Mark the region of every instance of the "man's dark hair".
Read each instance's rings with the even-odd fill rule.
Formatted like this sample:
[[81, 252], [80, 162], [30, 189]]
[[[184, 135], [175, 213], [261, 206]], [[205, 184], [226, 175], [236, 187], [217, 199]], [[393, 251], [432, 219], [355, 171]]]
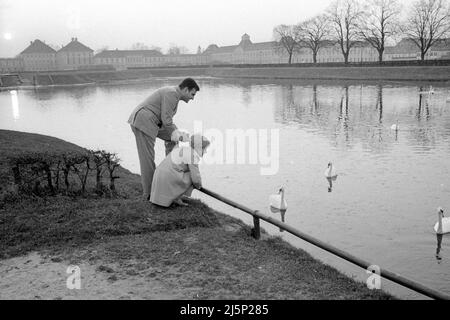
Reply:
[[179, 84], [179, 88], [182, 89], [186, 88], [187, 87], [190, 92], [192, 89], [196, 89], [196, 91], [200, 91], [200, 89], [197, 83], [191, 78], [186, 78]]

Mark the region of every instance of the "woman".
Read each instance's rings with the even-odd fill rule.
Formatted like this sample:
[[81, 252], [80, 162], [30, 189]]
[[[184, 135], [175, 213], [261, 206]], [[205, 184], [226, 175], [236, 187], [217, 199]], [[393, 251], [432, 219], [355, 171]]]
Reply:
[[198, 165], [201, 159], [210, 143], [206, 138], [198, 134], [191, 136], [190, 146], [177, 146], [172, 151], [159, 165], [156, 169], [153, 179], [150, 198], [150, 202], [157, 205], [168, 207], [173, 203], [186, 206], [188, 204], [182, 201], [182, 196], [190, 196], [194, 187], [198, 189], [202, 188], [200, 172]]

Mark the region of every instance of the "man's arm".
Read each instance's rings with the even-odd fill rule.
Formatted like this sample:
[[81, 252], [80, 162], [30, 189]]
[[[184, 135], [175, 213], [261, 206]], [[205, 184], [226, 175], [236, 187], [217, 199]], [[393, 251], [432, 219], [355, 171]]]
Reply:
[[163, 95], [161, 102], [161, 117], [162, 125], [167, 128], [173, 131], [177, 129], [177, 127], [173, 122], [173, 117], [179, 101], [173, 93], [167, 93]]

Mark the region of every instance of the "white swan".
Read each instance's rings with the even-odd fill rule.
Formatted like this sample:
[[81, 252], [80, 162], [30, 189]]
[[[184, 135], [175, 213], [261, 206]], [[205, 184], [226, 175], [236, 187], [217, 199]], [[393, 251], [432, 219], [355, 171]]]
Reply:
[[333, 178], [337, 177], [337, 175], [335, 171], [335, 169], [331, 161], [330, 163], [329, 161], [328, 165], [327, 169], [326, 169], [324, 174], [326, 178]]
[[426, 94], [430, 95], [435, 93], [435, 92], [432, 86], [430, 84], [430, 87], [428, 91], [420, 91], [419, 94]]
[[270, 207], [271, 211], [275, 213], [275, 212], [286, 211], [288, 206], [286, 201], [284, 197], [284, 187], [281, 187], [278, 193], [276, 194], [270, 195], [269, 200]]
[[440, 206], [438, 209], [438, 222], [435, 224], [434, 229], [437, 234], [441, 234], [450, 233], [450, 217], [445, 217], [444, 219], [444, 211]]
[[391, 127], [391, 131], [392, 130], [398, 131], [399, 129], [398, 118], [395, 125], [394, 123]]

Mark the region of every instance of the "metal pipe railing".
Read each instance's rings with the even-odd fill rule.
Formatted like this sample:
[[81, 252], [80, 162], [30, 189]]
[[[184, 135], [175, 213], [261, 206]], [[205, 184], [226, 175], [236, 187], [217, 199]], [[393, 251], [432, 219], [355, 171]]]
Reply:
[[[320, 240], [310, 236], [278, 220], [272, 218], [266, 215], [262, 214], [257, 210], [253, 210], [205, 188], [201, 188], [199, 191], [227, 204], [252, 215], [254, 222], [254, 227], [252, 231], [252, 236], [258, 240], [260, 237], [260, 219], [272, 224], [310, 243], [336, 255], [365, 269], [366, 269], [374, 264], [372, 264], [335, 247]], [[441, 292], [427, 287], [415, 281], [402, 276], [396, 273], [392, 272], [380, 267], [380, 276], [390, 280], [396, 283], [420, 293], [431, 298], [436, 299], [450, 300], [450, 295]]]

